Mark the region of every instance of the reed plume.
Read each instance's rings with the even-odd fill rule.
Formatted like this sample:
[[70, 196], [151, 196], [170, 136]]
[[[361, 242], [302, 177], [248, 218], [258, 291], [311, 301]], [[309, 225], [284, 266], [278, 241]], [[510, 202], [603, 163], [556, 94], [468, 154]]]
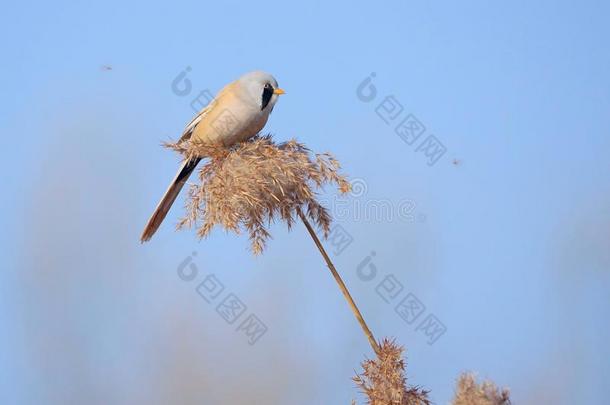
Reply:
[[[368, 359], [361, 363], [363, 371], [352, 378], [356, 384], [365, 395], [367, 400], [367, 404], [374, 405], [428, 405], [432, 403], [428, 397], [429, 391], [416, 386], [407, 385], [406, 364], [402, 356], [404, 349], [394, 341], [386, 338], [381, 342], [379, 351], [375, 359]], [[510, 405], [509, 389], [500, 389], [490, 380], [478, 383], [472, 373], [464, 373], [459, 377], [456, 385], [455, 392], [451, 405]], [[352, 405], [356, 405], [356, 401], [352, 401]]]
[[164, 144], [186, 157], [208, 157], [199, 171], [200, 183], [191, 185], [187, 202], [187, 214], [178, 224], [178, 228], [196, 226], [199, 238], [207, 237], [216, 224], [238, 234], [245, 230], [248, 234], [251, 242], [251, 249], [254, 254], [261, 254], [270, 235], [267, 226], [277, 218], [283, 220], [291, 228], [300, 210], [324, 232], [327, 237], [332, 219], [327, 210], [316, 199], [316, 189], [326, 184], [335, 184], [341, 193], [347, 193], [351, 188], [349, 181], [339, 173], [340, 166], [338, 161], [328, 153], [314, 154], [302, 144], [294, 140], [277, 144], [268, 136], [258, 136], [230, 147], [186, 142]]
[[368, 404], [373, 405], [429, 405], [432, 403], [428, 399], [428, 391], [422, 389], [418, 387], [411, 387], [407, 386], [405, 371], [405, 362], [402, 356], [404, 348], [398, 345], [394, 340], [390, 340], [386, 338], [381, 343], [379, 352], [376, 359], [362, 361], [363, 372], [356, 375], [353, 379], [357, 385], [368, 398]]
[[510, 405], [509, 390], [505, 388], [500, 390], [493, 382], [488, 380], [478, 384], [475, 377], [472, 373], [463, 373], [459, 378], [457, 383], [456, 390], [452, 405]]

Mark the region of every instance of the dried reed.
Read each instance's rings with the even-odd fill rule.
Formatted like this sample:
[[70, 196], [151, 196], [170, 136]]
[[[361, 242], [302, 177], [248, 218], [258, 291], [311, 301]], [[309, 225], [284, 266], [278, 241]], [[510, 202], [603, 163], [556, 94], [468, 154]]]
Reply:
[[223, 146], [184, 142], [165, 145], [187, 157], [208, 157], [199, 171], [200, 184], [191, 185], [187, 202], [187, 215], [178, 223], [179, 228], [196, 225], [199, 238], [206, 237], [215, 225], [220, 225], [229, 231], [240, 233], [243, 229], [248, 232], [251, 242], [251, 249], [254, 254], [261, 254], [270, 235], [267, 226], [277, 218], [286, 222], [288, 229], [292, 227], [299, 208], [327, 235], [330, 228], [331, 218], [327, 210], [316, 199], [316, 189], [326, 184], [335, 184], [341, 193], [350, 191], [350, 184], [346, 178], [339, 174], [340, 165], [334, 157], [326, 153], [313, 155], [304, 145], [293, 140], [278, 145], [268, 136], [259, 136], [228, 148]]
[[367, 397], [370, 405], [429, 405], [432, 403], [428, 399], [428, 391], [422, 389], [417, 387], [408, 387], [405, 374], [405, 363], [402, 357], [403, 348], [396, 344], [394, 340], [384, 339], [381, 343], [377, 358], [372, 360], [366, 360], [362, 362], [363, 372], [356, 375], [353, 379]]
[[463, 373], [458, 380], [456, 390], [452, 405], [510, 405], [509, 393], [508, 389], [499, 389], [492, 381], [486, 381], [477, 384], [475, 376], [471, 373]]
[[229, 231], [239, 233], [244, 229], [248, 232], [251, 243], [251, 249], [254, 254], [261, 254], [269, 237], [268, 225], [278, 217], [291, 228], [297, 216], [302, 220], [375, 352], [379, 351], [378, 345], [343, 281], [333, 264], [308, 219], [312, 220], [327, 238], [332, 220], [326, 208], [317, 201], [316, 190], [327, 184], [335, 184], [340, 193], [347, 193], [351, 188], [349, 181], [339, 173], [340, 163], [329, 153], [314, 154], [304, 145], [293, 140], [278, 144], [269, 136], [257, 136], [247, 141], [238, 143], [228, 148], [220, 145], [199, 144], [188, 141], [164, 144], [183, 155], [185, 159], [197, 157], [208, 157], [199, 171], [199, 183], [191, 186], [187, 203], [187, 215], [178, 223], [178, 228], [196, 226], [199, 238], [207, 237], [215, 225], [219, 225]]
[[[376, 358], [362, 362], [363, 372], [355, 376], [354, 380], [368, 398], [368, 403], [374, 405], [430, 405], [427, 391], [420, 388], [407, 386], [404, 361], [402, 357], [403, 349], [392, 340], [385, 339], [379, 344], [368, 327], [343, 281], [325, 250], [310, 220], [327, 236], [330, 230], [331, 218], [326, 208], [317, 201], [317, 190], [326, 184], [336, 185], [340, 193], [346, 193], [352, 188], [347, 179], [339, 173], [340, 166], [338, 161], [328, 153], [314, 154], [304, 145], [293, 140], [283, 143], [275, 143], [270, 136], [258, 136], [230, 147], [188, 142], [166, 143], [165, 146], [179, 152], [186, 159], [195, 157], [208, 158], [199, 170], [199, 184], [191, 185], [186, 205], [187, 215], [179, 221], [178, 228], [195, 227], [200, 238], [207, 237], [214, 226], [219, 225], [225, 229], [237, 233], [247, 230], [251, 243], [251, 249], [254, 254], [262, 254], [270, 235], [267, 227], [278, 218], [286, 223], [290, 230], [297, 217], [301, 219], [320, 252], [376, 354]], [[506, 405], [510, 403], [507, 390], [500, 391], [490, 381], [479, 385], [470, 374], [464, 374], [459, 378], [453, 405]]]

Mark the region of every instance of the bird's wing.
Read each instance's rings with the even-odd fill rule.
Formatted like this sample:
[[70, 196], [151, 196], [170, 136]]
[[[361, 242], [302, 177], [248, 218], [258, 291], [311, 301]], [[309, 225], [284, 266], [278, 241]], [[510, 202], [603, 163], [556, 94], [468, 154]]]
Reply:
[[204, 118], [210, 111], [212, 111], [215, 105], [228, 94], [232, 92], [236, 82], [232, 82], [219, 91], [215, 98], [196, 115], [187, 125], [178, 141], [181, 142], [189, 140], [194, 131], [197, 126]]
[[213, 101], [202, 109], [187, 125], [184, 130], [178, 142], [183, 142], [189, 140], [194, 130], [199, 123], [207, 113], [211, 110]]

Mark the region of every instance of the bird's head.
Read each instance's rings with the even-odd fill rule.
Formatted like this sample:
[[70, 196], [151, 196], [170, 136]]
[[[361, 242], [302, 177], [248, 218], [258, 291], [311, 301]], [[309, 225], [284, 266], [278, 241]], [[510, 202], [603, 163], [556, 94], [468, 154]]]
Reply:
[[275, 78], [271, 75], [265, 72], [259, 71], [254, 71], [244, 75], [238, 80], [240, 85], [244, 88], [247, 96], [259, 107], [261, 111], [267, 110], [271, 111], [279, 96], [285, 93], [279, 86]]

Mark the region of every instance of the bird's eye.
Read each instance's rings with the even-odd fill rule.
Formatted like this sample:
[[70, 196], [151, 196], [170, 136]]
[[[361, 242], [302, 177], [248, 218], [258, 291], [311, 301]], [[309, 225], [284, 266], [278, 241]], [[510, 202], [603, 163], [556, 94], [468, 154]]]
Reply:
[[270, 83], [266, 83], [263, 90], [261, 104], [261, 110], [264, 110], [265, 108], [269, 103], [274, 92], [274, 90]]

